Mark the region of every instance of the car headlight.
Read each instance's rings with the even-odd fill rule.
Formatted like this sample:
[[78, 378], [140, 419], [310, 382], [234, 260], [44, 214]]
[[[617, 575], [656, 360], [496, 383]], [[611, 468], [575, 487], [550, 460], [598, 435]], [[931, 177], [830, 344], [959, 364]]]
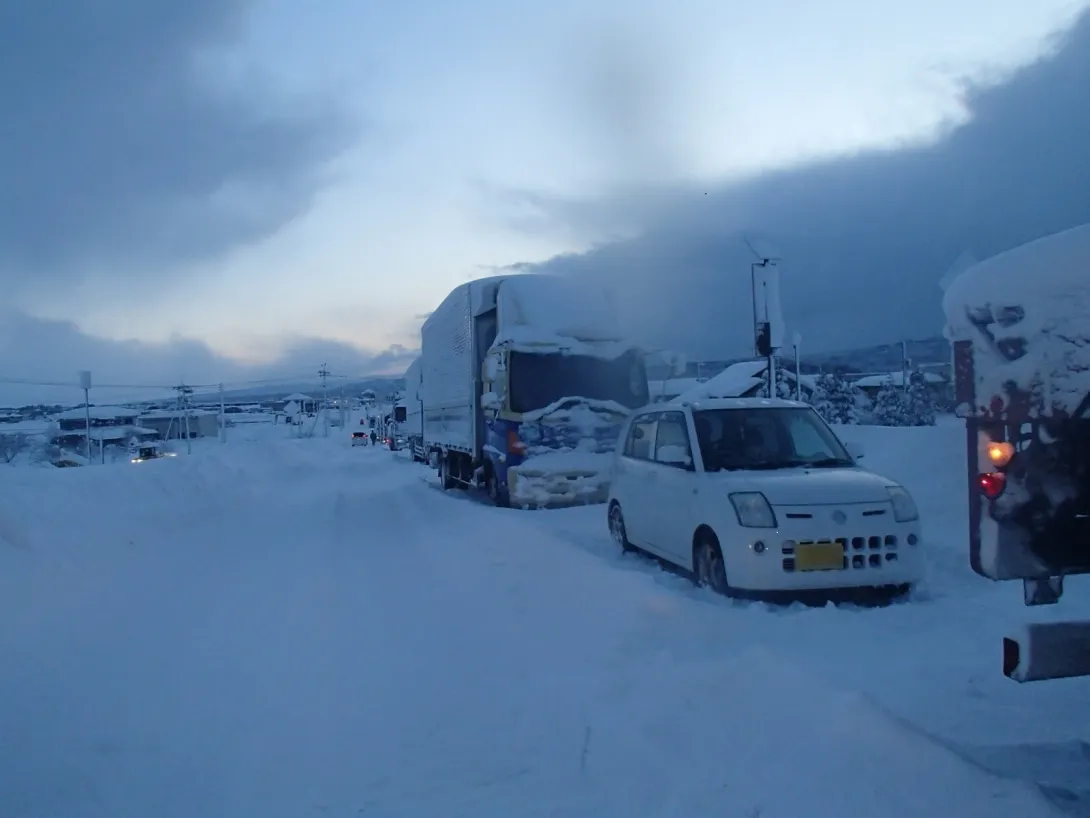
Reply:
[[755, 528], [777, 528], [777, 522], [775, 514], [766, 497], [760, 492], [741, 492], [728, 495], [736, 513], [739, 523], [742, 527]]
[[915, 521], [919, 519], [918, 509], [910, 493], [904, 488], [900, 486], [888, 486], [887, 491], [892, 502], [895, 521], [901, 523]]

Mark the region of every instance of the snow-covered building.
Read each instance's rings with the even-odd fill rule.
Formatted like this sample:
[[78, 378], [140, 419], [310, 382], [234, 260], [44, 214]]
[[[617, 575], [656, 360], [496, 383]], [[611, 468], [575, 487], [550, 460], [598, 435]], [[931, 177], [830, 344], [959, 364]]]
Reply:
[[[852, 379], [852, 384], [871, 400], [875, 399], [878, 393], [885, 384], [891, 381], [895, 387], [904, 387], [904, 373], [900, 370], [892, 372], [868, 374]], [[948, 394], [952, 388], [950, 381], [937, 372], [924, 371], [920, 372], [936, 401], [943, 403], [952, 398], [952, 394]]]
[[53, 418], [58, 427], [52, 435], [52, 441], [61, 446], [83, 446], [88, 436], [87, 422], [90, 417], [89, 435], [92, 443], [100, 446], [125, 445], [133, 438], [140, 440], [158, 437], [157, 431], [138, 422], [140, 411], [129, 407], [109, 406], [94, 406], [87, 409], [80, 407], [62, 412]]
[[188, 422], [189, 438], [214, 437], [219, 434], [219, 412], [208, 410], [193, 409], [187, 412], [165, 410], [143, 413], [139, 418], [140, 426], [152, 429], [163, 439], [185, 439]]
[[648, 382], [649, 394], [652, 402], [664, 402], [672, 400], [682, 394], [689, 391], [706, 382], [708, 378], [672, 378], [663, 380], [652, 380]]
[[[281, 411], [290, 414], [297, 414], [300, 412], [307, 414], [315, 412], [317, 407], [318, 401], [314, 398], [305, 394], [297, 392], [287, 396], [283, 400]], [[295, 405], [293, 410], [288, 409], [293, 404]]]

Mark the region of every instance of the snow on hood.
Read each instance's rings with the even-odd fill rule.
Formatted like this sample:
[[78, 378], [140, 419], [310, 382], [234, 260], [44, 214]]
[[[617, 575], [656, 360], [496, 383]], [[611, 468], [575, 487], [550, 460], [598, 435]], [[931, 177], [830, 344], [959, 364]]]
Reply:
[[[811, 505], [830, 505], [860, 503], [889, 503], [890, 499], [886, 486], [894, 485], [890, 480], [864, 470], [849, 467], [830, 469], [789, 469], [758, 472], [759, 476], [752, 476], [747, 490], [762, 492], [772, 506]], [[716, 473], [726, 479], [737, 479], [739, 472], [724, 471]]]
[[594, 400], [578, 397], [565, 397], [553, 402], [547, 406], [521, 415], [524, 421], [542, 421], [548, 423], [567, 423], [589, 429], [599, 428], [603, 425], [615, 425], [620, 418], [630, 414], [630, 409], [615, 401]]
[[521, 476], [537, 476], [561, 474], [574, 474], [588, 476], [608, 475], [612, 471], [613, 454], [579, 450], [568, 451], [552, 451], [534, 455], [515, 468]]
[[947, 336], [951, 341], [970, 340], [973, 344], [978, 403], [987, 405], [994, 396], [1005, 397], [1007, 381], [1028, 392], [1039, 381], [1046, 404], [1070, 412], [1090, 389], [1090, 223], [1030, 242], [968, 268], [949, 283], [943, 299]]

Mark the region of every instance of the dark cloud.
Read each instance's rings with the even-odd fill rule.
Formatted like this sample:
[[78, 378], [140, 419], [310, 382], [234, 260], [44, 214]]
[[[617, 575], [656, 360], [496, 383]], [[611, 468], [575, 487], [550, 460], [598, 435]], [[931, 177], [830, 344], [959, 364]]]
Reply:
[[783, 256], [784, 305], [788, 322], [802, 332], [811, 351], [934, 335], [941, 329], [939, 279], [964, 253], [982, 258], [1034, 238], [1090, 220], [1090, 12], [1041, 59], [992, 87], [966, 86], [964, 98], [972, 119], [934, 145], [868, 153], [779, 172], [723, 189], [628, 190], [602, 201], [567, 201], [527, 192], [522, 199], [539, 224], [615, 231], [638, 228], [638, 238], [605, 244], [586, 254], [560, 257], [539, 265], [519, 265], [521, 269], [559, 272], [605, 283], [617, 292], [633, 332], [649, 343], [686, 349], [692, 354], [745, 354], [750, 344], [749, 252], [741, 236], [758, 234]]
[[[317, 371], [324, 362], [335, 375], [356, 376], [404, 371], [416, 353], [396, 345], [381, 351], [365, 351], [340, 342], [314, 338], [292, 339], [278, 359], [268, 364], [248, 365], [220, 356], [200, 341], [180, 337], [161, 344], [104, 339], [84, 334], [73, 323], [38, 319], [19, 313], [0, 314], [0, 361], [7, 362], [0, 372], [0, 406], [36, 401], [79, 403], [77, 368], [92, 370], [94, 383], [141, 387], [134, 389], [102, 389], [97, 399], [101, 402], [138, 397], [154, 397], [167, 393], [165, 389], [149, 388], [180, 383], [241, 385], [261, 380], [317, 381]], [[11, 383], [19, 380], [57, 382], [57, 386]]]
[[315, 175], [321, 164], [347, 145], [355, 127], [334, 108], [319, 101], [281, 101], [258, 83], [218, 82], [208, 75], [216, 61], [237, 40], [252, 4], [244, 0], [186, 0], [177, 3], [140, 0], [32, 0], [0, 3], [0, 259], [0, 280], [9, 286], [60, 275], [76, 266], [117, 269], [211, 255], [272, 232], [305, 209], [320, 180]]

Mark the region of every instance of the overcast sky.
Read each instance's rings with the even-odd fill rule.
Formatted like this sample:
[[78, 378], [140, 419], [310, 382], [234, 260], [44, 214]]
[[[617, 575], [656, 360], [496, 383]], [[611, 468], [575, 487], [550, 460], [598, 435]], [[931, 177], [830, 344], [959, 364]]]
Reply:
[[[1090, 21], [1066, 35], [1087, 3], [1067, 0], [926, 0], [898, 5], [859, 0], [732, 2], [728, 0], [553, 2], [535, 7], [489, 0], [387, 4], [221, 0], [36, 0], [0, 8], [0, 282], [0, 378], [73, 381], [75, 369], [93, 368], [101, 382], [233, 381], [311, 373], [323, 360], [350, 374], [403, 369], [425, 314], [457, 283], [507, 265], [529, 263], [605, 282], [623, 293], [630, 325], [646, 340], [701, 354], [744, 354], [749, 330], [736, 316], [748, 300], [748, 263], [738, 232], [766, 234], [784, 256], [787, 319], [816, 349], [888, 341], [939, 331], [937, 279], [963, 250], [980, 255], [1089, 218]], [[29, 394], [0, 384], [0, 403]], [[62, 386], [43, 396], [75, 400]]]

